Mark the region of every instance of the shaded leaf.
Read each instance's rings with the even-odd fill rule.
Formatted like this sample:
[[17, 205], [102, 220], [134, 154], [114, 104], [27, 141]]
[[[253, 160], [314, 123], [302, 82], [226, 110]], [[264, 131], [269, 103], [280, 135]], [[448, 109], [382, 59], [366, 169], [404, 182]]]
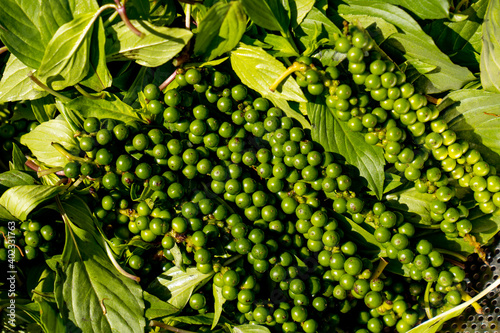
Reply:
[[435, 200], [434, 195], [426, 193], [420, 193], [415, 188], [411, 188], [405, 190], [390, 194], [386, 196], [387, 201], [386, 205], [392, 209], [400, 211], [404, 215], [406, 220], [416, 224], [430, 225], [434, 223], [430, 216], [430, 202]]
[[99, 17], [94, 13], [87, 13], [77, 17], [71, 21], [62, 25], [54, 35], [46, 47], [44, 55], [37, 73], [38, 78], [52, 88], [56, 90], [60, 90], [78, 83], [85, 78], [89, 70], [89, 57], [91, 37], [95, 21]]
[[65, 187], [59, 186], [35, 185], [22, 185], [18, 186], [12, 187], [5, 191], [0, 198], [0, 205], [7, 209], [13, 216], [22, 221], [26, 220], [30, 212], [43, 202], [52, 198], [65, 189]]
[[203, 56], [206, 60], [211, 60], [233, 49], [238, 44], [246, 29], [247, 20], [240, 1], [232, 1], [228, 3], [219, 2], [210, 8], [206, 15], [201, 22], [198, 31], [194, 47], [194, 53]]
[[175, 307], [181, 309], [187, 304], [193, 292], [201, 287], [211, 279], [215, 272], [208, 274], [202, 274], [195, 268], [189, 268], [184, 272], [177, 267], [173, 267], [166, 272], [160, 275], [152, 282], [148, 288], [148, 292], [157, 295], [163, 300], [166, 301]]
[[311, 132], [313, 140], [317, 141], [323, 146], [326, 151], [334, 152], [342, 155], [349, 164], [356, 166], [359, 170], [361, 176], [367, 181], [368, 187], [373, 191], [379, 199], [382, 197], [384, 182], [384, 169], [385, 161], [382, 148], [371, 145], [365, 142], [364, 137], [361, 133], [350, 131], [345, 122], [339, 121], [325, 105], [311, 103], [307, 103], [307, 111], [312, 127]]
[[58, 143], [63, 146], [66, 150], [74, 155], [78, 155], [80, 151], [78, 142], [74, 137], [74, 133], [66, 121], [59, 119], [52, 119], [37, 126], [35, 129], [21, 137], [21, 143], [29, 148], [34, 156], [40, 161], [50, 166], [64, 166], [68, 161], [65, 157], [52, 146], [51, 143]]
[[37, 121], [40, 123], [50, 120], [54, 118], [57, 111], [56, 105], [55, 105], [53, 96], [49, 94], [49, 96], [31, 101], [31, 107]]
[[156, 67], [161, 65], [170, 60], [180, 52], [191, 38], [193, 34], [187, 29], [163, 27], [157, 27], [146, 21], [136, 20], [130, 22], [145, 35], [141, 38], [135, 34], [122, 22], [117, 23], [110, 28], [112, 35], [107, 41], [106, 46], [106, 51], [107, 61], [124, 61], [133, 60], [140, 65], [148, 67]]
[[304, 94], [293, 78], [290, 75], [279, 88], [274, 93], [269, 90], [269, 87], [286, 69], [284, 65], [269, 54], [259, 47], [250, 46], [240, 43], [239, 47], [231, 52], [230, 58], [232, 67], [242, 82], [244, 84], [250, 88], [255, 90], [267, 98], [273, 98], [285, 99], [289, 101], [304, 102], [306, 101]]
[[10, 160], [9, 162], [9, 166], [10, 170], [31, 170], [24, 164], [26, 163], [27, 159], [22, 151], [15, 142], [13, 145], [11, 162]]
[[60, 315], [55, 303], [50, 303], [46, 301], [37, 301], [40, 308], [40, 319], [42, 328], [46, 333], [53, 332], [66, 332], [66, 327], [61, 316]]
[[172, 323], [178, 322], [181, 323], [193, 325], [210, 325], [213, 321], [213, 313], [206, 313], [208, 314], [201, 315], [185, 316], [181, 316], [173, 317], [171, 320]]
[[83, 96], [77, 98], [67, 103], [66, 107], [78, 111], [84, 118], [93, 117], [100, 119], [113, 119], [125, 122], [142, 121], [132, 107], [124, 103], [115, 95], [106, 93], [106, 97], [101, 99], [95, 100], [90, 99]]
[[[402, 185], [403, 183], [401, 180], [401, 176], [394, 174], [386, 172], [384, 174], [384, 181], [383, 194], [384, 194], [388, 193]], [[375, 192], [371, 191], [366, 192], [371, 195], [375, 196]]]
[[329, 44], [331, 36], [336, 33], [340, 35], [342, 33], [338, 27], [324, 14], [317, 8], [313, 7], [305, 17], [302, 22], [295, 31], [297, 36], [304, 49], [308, 48], [309, 55], [313, 50], [308, 47], [313, 39], [319, 40], [323, 38], [327, 39]]
[[41, 0], [3, 0], [0, 9], [0, 25], [5, 29], [0, 29], [0, 38], [4, 44], [8, 47], [9, 51], [17, 57], [23, 63], [31, 68], [38, 69], [42, 61], [46, 47], [53, 36], [59, 27], [73, 18], [72, 14], [68, 5], [68, 1], [64, 0], [43, 1]]
[[376, 251], [385, 251], [385, 250], [381, 243], [378, 242], [373, 234], [373, 228], [365, 223], [359, 224], [348, 218], [340, 214], [334, 213], [336, 219], [344, 232], [346, 237], [353, 240], [359, 246], [367, 250]]
[[491, 0], [488, 5], [485, 15], [482, 27], [483, 36], [482, 37], [483, 42], [482, 47], [480, 67], [481, 71], [481, 82], [484, 89], [493, 92], [500, 92], [500, 9], [500, 0]]
[[28, 67], [12, 54], [9, 57], [0, 82], [0, 102], [16, 101], [23, 100], [33, 100], [47, 95], [47, 92], [33, 89], [34, 84], [28, 76], [28, 73], [34, 71]]
[[151, 294], [146, 291], [143, 291], [143, 296], [145, 303], [146, 309], [145, 313], [145, 317], [149, 320], [162, 317], [173, 315], [181, 311], [181, 310], [166, 302], [161, 300], [156, 296]]
[[458, 137], [476, 145], [473, 147], [480, 151], [484, 159], [494, 164], [500, 164], [500, 94], [497, 94], [479, 90], [470, 90], [461, 90], [450, 93], [438, 107], [442, 113], [445, 120]]

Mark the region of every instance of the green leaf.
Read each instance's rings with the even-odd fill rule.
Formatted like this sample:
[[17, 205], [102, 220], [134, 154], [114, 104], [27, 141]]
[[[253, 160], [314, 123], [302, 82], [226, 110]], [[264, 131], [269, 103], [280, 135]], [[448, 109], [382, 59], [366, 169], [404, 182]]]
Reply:
[[175, 266], [183, 271], [185, 271], [184, 265], [183, 262], [183, 258], [182, 253], [180, 249], [177, 244], [174, 244], [174, 247], [170, 250], [173, 257], [174, 262]]
[[65, 187], [58, 186], [36, 185], [22, 185], [18, 186], [12, 187], [5, 191], [0, 198], [0, 205], [6, 208], [13, 216], [22, 221], [26, 220], [29, 213], [41, 203], [52, 198], [65, 189]]
[[55, 307], [55, 303], [50, 303], [46, 301], [37, 301], [40, 308], [40, 319], [42, 328], [46, 333], [55, 332], [66, 332], [66, 327], [64, 323], [62, 318], [57, 310], [57, 307]]
[[21, 149], [20, 149], [16, 143], [13, 144], [12, 154], [12, 158], [10, 162], [9, 160], [9, 166], [10, 170], [22, 170], [20, 171], [27, 170], [31, 170], [24, 164], [27, 160], [26, 156], [24, 154]]
[[223, 307], [223, 305], [226, 301], [222, 294], [222, 288], [218, 286], [217, 287], [214, 282], [212, 289], [213, 289], [214, 303], [214, 315], [213, 322], [211, 327], [212, 331], [217, 325], [220, 319], [222, 313]]
[[410, 12], [417, 16], [421, 19], [435, 19], [448, 18], [450, 13], [449, 14], [449, 9], [450, 5], [448, 0], [423, 0], [419, 1], [403, 0], [389, 0], [386, 2], [406, 8]]
[[317, 2], [314, 0], [297, 0], [293, 1], [290, 1], [290, 7], [292, 27], [294, 28], [301, 24], [301, 23], [306, 16], [312, 9], [315, 6], [313, 5]]
[[0, 174], [0, 184], [6, 187], [12, 187], [22, 185], [33, 185], [37, 182], [36, 181], [33, 177], [26, 173], [18, 170], [10, 170], [12, 171], [7, 171]]
[[314, 7], [310, 11], [305, 17], [302, 23], [298, 27], [295, 31], [297, 37], [299, 37], [300, 44], [302, 45], [305, 50], [307, 48], [310, 55], [314, 50], [309, 48], [308, 47], [310, 43], [313, 39], [318, 40], [324, 38], [330, 40], [330, 36], [336, 33], [341, 35], [342, 33], [338, 27], [324, 14], [318, 9]]
[[500, 92], [500, 13], [499, 9], [500, 5], [500, 0], [491, 0], [488, 5], [482, 28], [483, 33], [482, 40], [483, 42], [482, 47], [480, 68], [481, 70], [481, 82], [484, 89], [493, 92]]
[[74, 155], [78, 155], [80, 151], [78, 142], [74, 137], [74, 133], [66, 121], [59, 119], [54, 119], [38, 125], [35, 129], [21, 137], [21, 143], [29, 148], [34, 156], [40, 161], [52, 167], [59, 166], [64, 166], [68, 161], [65, 157], [52, 146], [51, 143], [58, 143], [64, 147], [69, 152]]
[[[273, 48], [269, 52], [275, 57], [296, 57], [300, 55], [295, 48], [290, 42], [289, 40], [281, 36], [276, 35], [272, 34], [266, 34], [262, 41], [267, 44], [266, 46]], [[254, 46], [259, 46], [258, 44]]]
[[93, 47], [90, 50], [90, 57], [89, 70], [86, 77], [80, 82], [82, 85], [92, 89], [97, 92], [99, 92], [111, 86], [112, 82], [112, 76], [108, 69], [106, 62], [105, 45], [106, 39], [104, 27], [100, 17], [97, 22], [97, 26], [95, 27], [91, 38]]
[[288, 10], [290, 9], [283, 5], [288, 1], [272, 0], [240, 0], [247, 14], [254, 23], [268, 30], [275, 31], [279, 31], [283, 33], [287, 33], [290, 20]]
[[95, 13], [87, 13], [77, 17], [71, 21], [61, 26], [54, 35], [48, 44], [41, 63], [37, 73], [37, 77], [53, 89], [60, 90], [78, 83], [85, 78], [89, 70], [89, 59], [91, 39], [93, 29], [95, 21], [98, 17]]
[[203, 315], [183, 316], [178, 316], [171, 318], [168, 322], [173, 324], [177, 323], [181, 323], [193, 325], [211, 325], [213, 321], [213, 313], [208, 313]]
[[112, 94], [106, 93], [105, 98], [94, 100], [82, 96], [75, 99], [65, 105], [69, 108], [78, 111], [84, 118], [93, 117], [100, 119], [113, 119], [126, 122], [142, 121], [132, 107], [124, 103], [116, 96]]
[[[383, 194], [384, 194], [388, 193], [402, 185], [403, 183], [401, 180], [401, 176], [394, 174], [386, 172], [384, 174], [384, 183]], [[371, 195], [375, 196], [375, 192], [371, 191], [366, 192]]]
[[458, 316], [464, 312], [467, 307], [471, 306], [474, 302], [478, 302], [489, 293], [491, 292], [500, 285], [500, 279], [498, 279], [477, 295], [471, 299], [439, 315], [428, 320], [407, 332], [410, 333], [434, 333], [439, 331], [444, 323], [449, 320]]
[[148, 292], [154, 294], [179, 309], [183, 309], [186, 305], [193, 292], [201, 287], [210, 280], [215, 273], [205, 274], [201, 273], [195, 268], [189, 268], [184, 272], [177, 267], [173, 267], [166, 272], [160, 275], [152, 282], [148, 288]]
[[15, 218], [4, 206], [0, 205], [0, 220], [9, 221], [16, 221], [19, 220]]
[[38, 69], [41, 63], [47, 45], [59, 27], [73, 18], [67, 0], [61, 0], [46, 1], [38, 0], [25, 1], [19, 0], [3, 0], [0, 9], [0, 26], [4, 27], [0, 31], [0, 38], [4, 44], [8, 47], [9, 51], [23, 63], [31, 68]]
[[471, 222], [473, 226], [471, 233], [475, 236], [477, 241], [481, 244], [487, 244], [489, 240], [493, 238], [497, 234], [500, 229], [500, 216], [497, 214], [485, 214], [480, 211], [476, 206], [475, 208], [471, 210], [469, 216], [467, 217]]
[[474, 145], [474, 148], [480, 151], [484, 159], [496, 165], [500, 164], [500, 94], [497, 94], [479, 90], [459, 90], [449, 94], [438, 107], [443, 115], [444, 120], [448, 123], [450, 129], [454, 131], [458, 137], [465, 140]]
[[28, 73], [32, 72], [32, 69], [23, 64], [13, 53], [9, 57], [0, 82], [0, 102], [4, 102], [36, 99], [47, 95], [47, 92], [33, 89], [34, 84], [28, 76]]
[[67, 307], [70, 320], [84, 332], [143, 332], [145, 327], [144, 310], [144, 304], [140, 285], [119, 273], [109, 260], [102, 245], [102, 239], [97, 235], [95, 222], [91, 212], [83, 200], [73, 197], [68, 200], [61, 202], [76, 241], [73, 248], [77, 247], [82, 256], [82, 261], [77, 256], [75, 261], [69, 263], [65, 270], [65, 278], [62, 288], [63, 296]]
[[302, 113], [300, 109], [300, 105], [295, 102], [289, 102], [283, 99], [277, 98], [274, 96], [268, 96], [268, 98], [274, 105], [282, 110], [286, 115], [288, 117], [295, 119], [300, 122], [300, 123], [304, 129], [310, 129], [311, 125], [307, 119]]
[[368, 182], [368, 188], [375, 192], [376, 196], [380, 199], [382, 196], [384, 185], [384, 169], [385, 161], [382, 148], [366, 143], [362, 134], [358, 132], [353, 132], [349, 130], [345, 122], [339, 121], [325, 105], [312, 103], [307, 103], [307, 111], [312, 127], [311, 132], [313, 140], [317, 141], [323, 146], [325, 150], [340, 154], [345, 158], [348, 163], [358, 168], [361, 176]]
[[143, 296], [145, 303], [146, 309], [145, 313], [145, 317], [150, 320], [157, 318], [164, 317], [176, 314], [180, 312], [181, 310], [164, 301], [160, 300], [157, 296], [151, 294], [146, 291], [143, 291]]
[[146, 21], [136, 20], [130, 22], [140, 31], [144, 34], [143, 37], [139, 37], [135, 34], [122, 22], [117, 23], [111, 27], [109, 33], [113, 36], [106, 42], [106, 51], [107, 61], [124, 61], [133, 60], [140, 65], [148, 67], [156, 67], [161, 65], [170, 60], [180, 52], [191, 38], [193, 34], [187, 29], [163, 27], [157, 27]]
[[31, 101], [31, 107], [35, 117], [38, 122], [41, 123], [48, 121], [54, 118], [57, 111], [56, 106], [54, 102], [54, 98], [51, 94], [47, 96]]
[[99, 9], [99, 5], [96, 0], [68, 0], [71, 11], [75, 17], [81, 14], [95, 12]]
[[336, 219], [339, 223], [346, 236], [356, 242], [359, 246], [371, 251], [383, 251], [385, 250], [381, 243], [378, 242], [373, 234], [373, 228], [365, 223], [359, 224], [348, 218], [340, 214], [334, 213]]
[[233, 329], [233, 333], [270, 333], [270, 331], [267, 327], [259, 325], [256, 325], [246, 324], [244, 325], [234, 326]]
[[212, 6], [203, 19], [200, 24], [194, 47], [194, 54], [201, 55], [207, 60], [211, 60], [233, 49], [238, 44], [246, 29], [247, 20], [240, 1], [232, 1], [228, 3], [219, 2]]
[[386, 196], [387, 201], [386, 205], [392, 209], [400, 211], [404, 215], [406, 220], [415, 224], [431, 225], [434, 222], [430, 216], [430, 202], [434, 200], [434, 195], [426, 193], [420, 193], [414, 188], [403, 190]]
[[382, 19], [398, 28], [401, 32], [393, 33], [381, 46], [384, 50], [390, 49], [388, 53], [397, 55], [398, 51], [404, 59], [416, 59], [424, 63], [431, 65], [436, 66], [436, 70], [427, 73], [423, 73], [427, 82], [421, 86], [425, 88], [425, 93], [436, 93], [448, 90], [459, 89], [466, 83], [475, 79], [473, 75], [467, 68], [456, 65], [451, 62], [448, 56], [439, 50], [432, 39], [426, 34], [422, 30], [418, 23], [408, 14], [403, 10], [386, 2], [379, 1], [357, 0], [348, 0], [346, 4], [339, 5], [338, 10], [340, 15], [348, 15], [351, 20], [358, 16], [363, 17], [369, 16]]
[[307, 100], [302, 91], [291, 75], [289, 76], [279, 88], [274, 93], [269, 90], [269, 86], [286, 70], [285, 66], [279, 61], [259, 47], [250, 46], [240, 43], [239, 47], [231, 52], [230, 58], [232, 67], [242, 82], [250, 88], [255, 90], [267, 98], [272, 98], [285, 99], [289, 101], [304, 102]]

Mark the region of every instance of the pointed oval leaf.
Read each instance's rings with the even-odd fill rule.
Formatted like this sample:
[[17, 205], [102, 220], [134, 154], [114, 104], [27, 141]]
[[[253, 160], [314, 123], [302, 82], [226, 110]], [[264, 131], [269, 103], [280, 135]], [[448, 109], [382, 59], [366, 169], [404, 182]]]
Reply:
[[448, 0], [422, 0], [418, 1], [404, 0], [389, 0], [386, 2], [403, 7], [421, 19], [435, 19], [448, 18], [450, 13], [449, 14], [449, 9], [450, 5]]
[[481, 74], [481, 82], [485, 90], [500, 93], [500, 9], [500, 0], [491, 0], [488, 5], [483, 24], [483, 30], [481, 60], [480, 64]]
[[161, 65], [170, 60], [180, 52], [191, 38], [193, 34], [187, 29], [163, 27], [157, 27], [146, 21], [138, 20], [131, 20], [131, 23], [145, 35], [141, 38], [135, 34], [122, 22], [113, 25], [108, 33], [112, 33], [112, 38], [107, 40], [111, 41], [106, 46], [106, 51], [107, 61], [123, 61], [134, 60], [140, 65], [148, 67], [156, 67]]
[[4, 102], [26, 100], [34, 100], [46, 96], [48, 92], [33, 89], [33, 84], [34, 84], [28, 76], [33, 70], [20, 61], [13, 53], [9, 57], [0, 82], [0, 102]]
[[32, 131], [26, 134], [21, 137], [21, 143], [29, 148], [33, 154], [40, 161], [51, 167], [60, 166], [64, 166], [68, 161], [65, 157], [52, 146], [51, 143], [59, 143], [69, 152], [74, 155], [78, 155], [80, 151], [78, 142], [74, 137], [74, 133], [66, 121], [59, 119], [54, 119], [43, 123], [38, 126]]
[[37, 73], [38, 78], [57, 91], [79, 83], [87, 75], [89, 68], [89, 54], [91, 37], [95, 20], [99, 17], [94, 13], [86, 13], [61, 26], [54, 35], [48, 44], [41, 63]]
[[246, 29], [247, 20], [240, 1], [232, 1], [227, 4], [220, 2], [211, 7], [201, 22], [194, 46], [194, 53], [203, 56], [206, 60], [211, 60], [231, 50], [238, 44]]
[[4, 172], [0, 174], [0, 185], [2, 185], [6, 187], [12, 187], [22, 185], [34, 185], [36, 181], [33, 177], [26, 173], [18, 170], [12, 170], [10, 171]]
[[289, 20], [288, 14], [285, 9], [280, 0], [242, 0], [241, 2], [250, 19], [256, 24], [268, 30], [275, 31], [280, 31], [284, 33], [288, 30]]
[[58, 186], [36, 185], [22, 185], [9, 188], [8, 190], [4, 192], [0, 198], [0, 205], [6, 208], [13, 216], [22, 221], [26, 220], [27, 217], [31, 211], [43, 202], [52, 198], [65, 189], [65, 187]]
[[307, 113], [311, 122], [312, 130], [311, 129], [312, 138], [323, 146], [325, 150], [341, 154], [349, 164], [353, 165], [358, 168], [361, 176], [367, 181], [368, 187], [375, 192], [376, 196], [381, 199], [384, 187], [384, 169], [385, 161], [382, 148], [371, 145], [366, 143], [362, 134], [349, 130], [345, 122], [339, 121], [325, 105], [311, 103], [307, 103]]
[[213, 284], [213, 294], [215, 302], [214, 303], [214, 316], [211, 328], [213, 330], [216, 326], [218, 323], [222, 313], [223, 308], [223, 304], [227, 301], [226, 300], [223, 296], [222, 292], [222, 288]]
[[285, 99], [290, 101], [303, 102], [307, 101], [301, 89], [291, 76], [287, 78], [279, 89], [274, 93], [269, 90], [269, 86], [286, 70], [285, 66], [261, 48], [247, 45], [240, 43], [239, 47], [231, 52], [230, 60], [233, 69], [244, 84], [260, 93], [265, 97], [271, 96], [276, 98]]

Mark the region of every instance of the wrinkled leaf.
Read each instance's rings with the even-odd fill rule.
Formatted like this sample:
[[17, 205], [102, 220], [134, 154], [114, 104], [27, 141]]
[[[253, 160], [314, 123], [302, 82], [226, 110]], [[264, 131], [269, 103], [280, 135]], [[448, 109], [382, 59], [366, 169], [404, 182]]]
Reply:
[[452, 130], [456, 132], [458, 137], [476, 145], [473, 147], [480, 151], [484, 159], [490, 162], [498, 165], [500, 161], [500, 95], [498, 94], [477, 90], [461, 90], [450, 93], [442, 103], [438, 107], [444, 115], [444, 119]]
[[488, 5], [482, 28], [483, 34], [482, 42], [483, 40], [480, 66], [481, 72], [481, 82], [484, 89], [493, 92], [500, 92], [500, 9], [500, 0], [491, 0]]
[[179, 309], [151, 294], [146, 291], [143, 291], [143, 295], [146, 307], [145, 316], [148, 320], [173, 315], [181, 311]]
[[200, 24], [194, 47], [194, 53], [203, 56], [206, 60], [211, 60], [233, 49], [238, 44], [246, 29], [246, 16], [239, 1], [232, 1], [228, 3], [219, 2], [212, 6], [203, 19]]
[[64, 166], [68, 161], [65, 157], [52, 146], [51, 143], [58, 143], [64, 147], [69, 152], [74, 155], [78, 155], [80, 151], [78, 141], [74, 138], [74, 134], [69, 125], [66, 121], [59, 119], [54, 119], [38, 125], [35, 129], [21, 137], [21, 143], [27, 146], [38, 160], [50, 166]]
[[215, 302], [214, 305], [214, 315], [213, 322], [211, 327], [212, 331], [216, 326], [218, 323], [222, 313], [223, 307], [223, 305], [226, 301], [222, 294], [222, 288], [213, 284], [213, 294]]
[[91, 39], [93, 29], [95, 21], [98, 17], [93, 13], [87, 13], [77, 17], [71, 21], [61, 26], [54, 35], [48, 44], [39, 68], [37, 72], [37, 77], [43, 82], [55, 90], [60, 90], [78, 83], [85, 78], [89, 70], [89, 58]]
[[287, 8], [284, 8], [283, 3], [279, 0], [240, 0], [247, 14], [254, 23], [268, 30], [286, 32], [290, 23], [290, 19], [287, 12]]
[[175, 307], [181, 309], [187, 304], [193, 292], [201, 287], [210, 280], [215, 273], [205, 274], [200, 273], [196, 268], [188, 268], [185, 273], [177, 267], [173, 267], [166, 272], [158, 276], [155, 281], [152, 282], [148, 288], [148, 291], [166, 301]]
[[113, 119], [125, 122], [141, 121], [138, 115], [133, 108], [121, 101], [117, 96], [107, 93], [105, 98], [94, 100], [89, 99], [83, 96], [77, 98], [66, 104], [68, 108], [78, 111], [84, 118], [93, 117], [100, 119]]
[[68, 1], [64, 0], [42, 1], [44, 0], [2, 0], [2, 4], [0, 7], [0, 25], [5, 29], [0, 29], [0, 39], [17, 58], [27, 66], [38, 69], [42, 60], [47, 45], [59, 27], [73, 18], [72, 14], [68, 5]]
[[428, 320], [407, 332], [410, 333], [433, 333], [438, 332], [441, 328], [443, 323], [462, 314], [465, 309], [475, 302], [478, 302], [489, 293], [500, 285], [500, 279], [498, 279], [474, 297], [468, 301], [465, 302], [447, 311]]
[[302, 102], [306, 101], [305, 96], [293, 77], [289, 76], [279, 88], [274, 93], [269, 90], [269, 87], [286, 69], [284, 65], [266, 52], [262, 48], [246, 45], [240, 43], [239, 47], [231, 52], [230, 58], [232, 67], [242, 82], [250, 88], [255, 90], [267, 98], [273, 97], [290, 101]]
[[0, 198], [0, 205], [6, 208], [13, 216], [22, 221], [24, 221], [32, 210], [36, 208], [39, 204], [52, 198], [65, 189], [65, 187], [59, 186], [35, 185], [22, 185], [9, 188], [8, 190], [4, 192]]
[[32, 72], [33, 70], [25, 65], [17, 58], [12, 53], [8, 60], [0, 81], [0, 102], [16, 101], [23, 100], [31, 100], [43, 97], [43, 96], [47, 95], [47, 92], [33, 89], [34, 84], [28, 76], [28, 73]]
[[34, 185], [36, 181], [33, 177], [26, 173], [18, 170], [10, 170], [12, 171], [7, 171], [0, 174], [0, 185], [2, 185], [6, 187], [12, 187], [22, 185]]
[[131, 23], [145, 35], [141, 38], [135, 34], [121, 21], [110, 28], [112, 35], [106, 42], [106, 51], [107, 61], [124, 61], [133, 60], [140, 65], [148, 67], [156, 67], [165, 63], [178, 54], [192, 37], [192, 33], [187, 29], [163, 27], [157, 27], [146, 21], [132, 20]]
[[325, 105], [311, 103], [307, 103], [307, 111], [312, 127], [311, 132], [313, 140], [317, 141], [323, 146], [325, 150], [341, 154], [349, 164], [356, 166], [359, 170], [361, 176], [367, 181], [368, 187], [375, 192], [376, 196], [380, 199], [382, 196], [384, 184], [384, 167], [385, 161], [382, 148], [371, 145], [365, 142], [364, 137], [361, 133], [349, 131], [346, 123], [338, 120]]
[[450, 60], [448, 56], [439, 50], [432, 39], [426, 34], [422, 30], [418, 23], [408, 14], [403, 10], [386, 2], [378, 1], [356, 0], [348, 0], [347, 5], [343, 4], [339, 5], [338, 9], [340, 15], [350, 15], [350, 20], [357, 16], [364, 17], [368, 16], [380, 18], [397, 27], [401, 32], [393, 33], [381, 46], [385, 51], [388, 47], [395, 53], [400, 52], [402, 57], [406, 59], [417, 59], [422, 62], [431, 65], [436, 66], [436, 70], [427, 73], [423, 73], [428, 82], [422, 85], [426, 89], [425, 93], [436, 93], [454, 89], [459, 89], [467, 82], [474, 80], [473, 74], [466, 68], [453, 64]]
[[448, 0], [422, 0], [418, 1], [404, 0], [389, 0], [386, 2], [406, 8], [410, 12], [416, 15], [421, 19], [433, 19], [448, 18], [449, 14], [449, 7], [450, 5]]

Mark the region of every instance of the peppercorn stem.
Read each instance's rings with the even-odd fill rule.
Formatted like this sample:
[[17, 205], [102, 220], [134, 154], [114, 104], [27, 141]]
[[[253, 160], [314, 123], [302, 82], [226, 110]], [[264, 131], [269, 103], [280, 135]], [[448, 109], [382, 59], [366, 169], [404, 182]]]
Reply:
[[4, 53], [4, 52], [8, 51], [7, 47], [5, 46], [3, 47], [1, 47], [0, 50], [0, 54]]
[[47, 169], [40, 170], [39, 166], [38, 169], [37, 174], [38, 178], [39, 178], [55, 173], [56, 173], [63, 170], [63, 168], [61, 167], [55, 167]]
[[140, 278], [136, 276], [125, 271], [119, 264], [116, 260], [109, 246], [105, 241], [104, 243], [106, 251], [106, 252], [113, 265], [119, 272], [121, 274], [124, 276], [137, 282], [140, 282]]
[[52, 142], [51, 145], [53, 147], [62, 155], [67, 159], [70, 161], [76, 161], [83, 162], [87, 162], [87, 160], [83, 158], [70, 154], [61, 144], [54, 142]]
[[86, 97], [90, 99], [95, 100], [101, 99], [105, 96], [104, 93], [102, 93], [98, 96], [93, 96], [91, 95], [87, 92], [80, 86], [78, 84], [74, 86], [77, 90], [81, 94]]
[[388, 264], [389, 263], [385, 258], [381, 257], [379, 261], [378, 265], [375, 271], [372, 276], [371, 280], [377, 279], [382, 273], [385, 268]]
[[435, 248], [433, 249], [439, 252], [439, 253], [448, 255], [454, 257], [463, 262], [465, 262], [467, 261], [467, 257], [463, 256], [458, 253], [448, 250], [439, 248]]
[[289, 76], [293, 73], [297, 71], [304, 71], [307, 67], [306, 65], [298, 62], [295, 62], [285, 70], [276, 80], [269, 88], [273, 93], [281, 83]]
[[174, 80], [177, 74], [177, 70], [176, 70], [159, 86], [159, 90], [162, 91]]
[[429, 319], [431, 319], [433, 317], [431, 308], [430, 307], [429, 296], [430, 292], [433, 282], [428, 282], [425, 292], [424, 297], [425, 311], [428, 318]]

